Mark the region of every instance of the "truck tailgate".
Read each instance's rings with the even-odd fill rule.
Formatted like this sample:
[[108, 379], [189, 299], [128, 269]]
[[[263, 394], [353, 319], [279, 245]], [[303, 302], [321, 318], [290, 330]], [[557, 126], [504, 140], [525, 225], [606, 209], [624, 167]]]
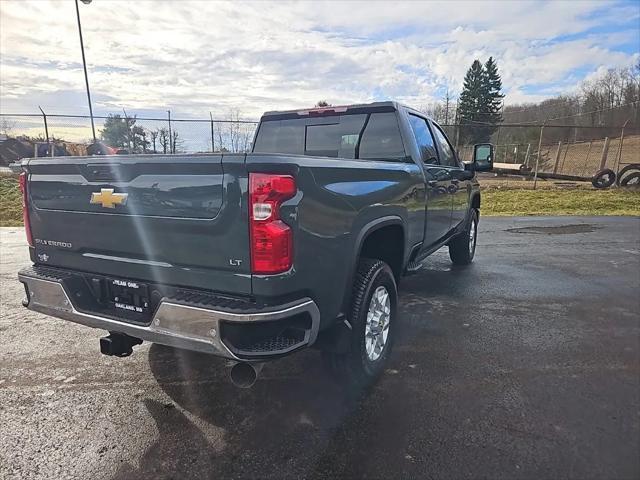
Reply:
[[30, 160], [27, 165], [31, 225], [35, 247], [35, 262], [48, 265], [164, 284], [235, 293], [251, 293], [247, 199], [247, 177], [243, 155], [208, 155], [125, 155], [102, 157], [66, 157]]

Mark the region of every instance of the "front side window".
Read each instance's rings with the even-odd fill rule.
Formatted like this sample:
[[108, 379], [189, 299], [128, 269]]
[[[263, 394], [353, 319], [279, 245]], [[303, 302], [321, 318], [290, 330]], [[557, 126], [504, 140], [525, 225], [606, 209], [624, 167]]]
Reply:
[[438, 125], [434, 124], [434, 133], [437, 141], [443, 154], [440, 160], [441, 165], [455, 167], [459, 167], [453, 148], [450, 144], [444, 133]]
[[417, 143], [421, 156], [422, 161], [426, 164], [437, 164], [438, 162], [434, 140], [428, 127], [426, 121], [422, 118], [412, 114], [409, 114], [409, 121]]

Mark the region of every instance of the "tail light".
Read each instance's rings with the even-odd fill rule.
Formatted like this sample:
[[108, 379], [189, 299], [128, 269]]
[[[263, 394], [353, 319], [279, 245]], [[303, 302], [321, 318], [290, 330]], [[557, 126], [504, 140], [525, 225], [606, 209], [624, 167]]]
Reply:
[[19, 176], [19, 184], [22, 195], [22, 199], [23, 221], [26, 235], [29, 246], [33, 247], [34, 244], [32, 235], [30, 222], [29, 218], [28, 203], [27, 180], [27, 176], [26, 172], [22, 172]]
[[252, 273], [259, 274], [274, 274], [284, 272], [291, 268], [293, 259], [293, 241], [291, 228], [279, 218], [279, 208], [282, 202], [294, 196], [297, 190], [293, 176], [258, 173], [249, 173], [250, 223], [251, 259]]

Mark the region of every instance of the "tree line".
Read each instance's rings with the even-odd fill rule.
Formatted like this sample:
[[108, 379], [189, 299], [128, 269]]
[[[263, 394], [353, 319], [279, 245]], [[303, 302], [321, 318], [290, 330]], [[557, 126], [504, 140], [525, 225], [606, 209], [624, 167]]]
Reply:
[[171, 132], [168, 127], [162, 127], [151, 129], [147, 129], [137, 124], [138, 120], [136, 115], [132, 116], [122, 116], [118, 114], [109, 114], [100, 133], [101, 139], [108, 145], [112, 147], [124, 150], [130, 153], [174, 153], [178, 152], [182, 149], [183, 143], [178, 131], [174, 129]]
[[[169, 125], [150, 129], [140, 125], [136, 115], [132, 116], [116, 114], [110, 114], [105, 121], [104, 125], [100, 132], [100, 137], [103, 142], [112, 147], [131, 153], [179, 153], [185, 150], [185, 140], [176, 128]], [[239, 110], [232, 110], [226, 117], [223, 123], [213, 123], [213, 131], [205, 138], [203, 144], [210, 146], [205, 151], [232, 152], [243, 152], [249, 149], [253, 132], [253, 128], [241, 123], [241, 116]]]
[[[619, 135], [621, 126], [625, 124], [630, 132], [640, 133], [640, 61], [633, 67], [610, 69], [588, 80], [583, 81], [575, 93], [558, 96], [538, 102], [503, 105], [502, 83], [495, 60], [491, 57], [483, 64], [476, 59], [465, 75], [462, 92], [456, 101], [447, 90], [444, 100], [425, 105], [422, 109], [439, 123], [459, 125], [448, 129], [448, 133], [461, 145], [491, 141], [495, 143], [531, 143], [539, 137], [540, 127], [525, 126], [531, 124], [550, 126], [545, 135], [545, 142], [576, 141]], [[515, 124], [525, 124], [521, 127], [511, 127]], [[510, 128], [500, 128], [504, 123]]]

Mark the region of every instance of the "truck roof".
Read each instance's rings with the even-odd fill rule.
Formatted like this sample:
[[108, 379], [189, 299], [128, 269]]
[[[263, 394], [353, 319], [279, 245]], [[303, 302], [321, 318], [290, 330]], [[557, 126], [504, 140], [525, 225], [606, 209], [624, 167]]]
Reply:
[[[269, 111], [264, 113], [262, 117], [276, 117], [278, 118], [309, 115], [311, 113], [339, 113], [354, 110], [365, 110], [369, 111], [374, 110], [386, 111], [397, 110], [401, 105], [394, 101], [383, 101], [364, 104], [357, 104], [333, 106], [304, 108], [292, 110], [276, 111]], [[270, 121], [276, 118], [269, 118]]]

